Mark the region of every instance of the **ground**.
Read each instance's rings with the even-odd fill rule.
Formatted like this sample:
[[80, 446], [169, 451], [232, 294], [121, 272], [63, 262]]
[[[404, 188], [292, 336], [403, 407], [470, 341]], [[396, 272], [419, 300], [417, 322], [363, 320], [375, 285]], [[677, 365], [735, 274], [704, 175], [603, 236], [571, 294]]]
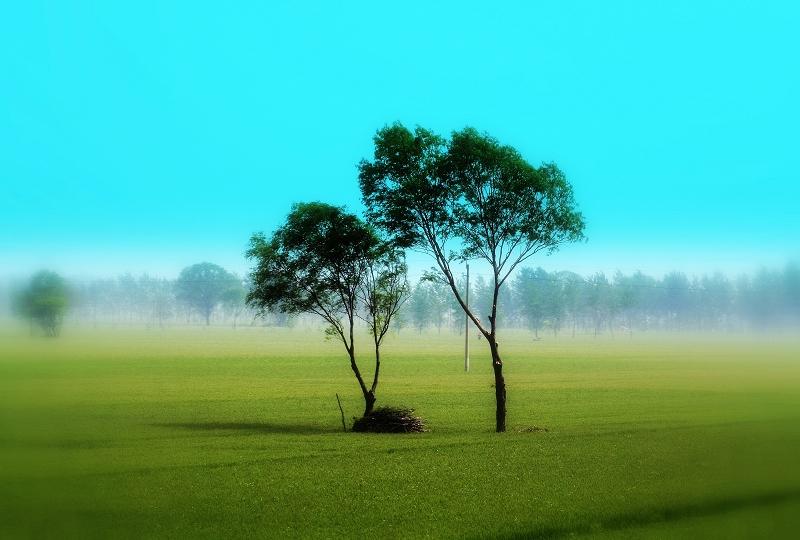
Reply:
[[[460, 336], [404, 330], [387, 342], [377, 404], [410, 405], [427, 421], [429, 433], [409, 435], [343, 434], [335, 393], [340, 393], [348, 419], [364, 408], [343, 350], [314, 329], [198, 328], [156, 330], [68, 328], [58, 340], [28, 339], [17, 329], [5, 329], [0, 337], [0, 537], [303, 537], [446, 537], [557, 538], [575, 536], [666, 538], [676, 537], [761, 538], [792, 537], [800, 521], [800, 341], [790, 336], [763, 338], [726, 335], [550, 337], [534, 342], [527, 333], [511, 332], [501, 336], [508, 383], [509, 433], [493, 434], [493, 388], [485, 341], [473, 342], [472, 373], [464, 374]], [[362, 362], [369, 372], [366, 335]], [[549, 431], [518, 432], [535, 425]]]

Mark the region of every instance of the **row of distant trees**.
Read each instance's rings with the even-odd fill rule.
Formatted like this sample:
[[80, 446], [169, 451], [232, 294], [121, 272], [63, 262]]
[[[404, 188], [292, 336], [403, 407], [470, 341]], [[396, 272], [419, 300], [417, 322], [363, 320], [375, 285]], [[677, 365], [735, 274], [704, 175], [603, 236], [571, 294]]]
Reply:
[[[529, 329], [535, 337], [564, 335], [675, 330], [729, 331], [781, 327], [800, 323], [800, 265], [790, 264], [781, 270], [762, 270], [752, 276], [744, 275], [732, 279], [721, 273], [692, 277], [680, 272], [672, 272], [659, 279], [639, 272], [628, 274], [618, 272], [610, 278], [601, 273], [586, 277], [567, 271], [548, 272], [541, 268], [522, 268], [502, 291], [500, 301], [505, 308], [497, 317], [504, 326]], [[68, 282], [52, 272], [40, 272], [14, 295], [16, 312], [38, 325], [45, 334], [55, 335], [65, 316], [76, 322], [95, 325], [130, 324], [157, 327], [192, 324], [291, 326], [299, 319], [275, 310], [263, 318], [256, 318], [256, 310], [246, 304], [249, 281], [212, 263], [198, 263], [183, 270], [177, 280], [127, 274], [115, 278]], [[396, 316], [395, 330], [464, 332], [464, 314], [447, 286], [438, 282], [422, 280], [412, 288], [410, 296]], [[470, 304], [479, 315], [491, 313], [492, 285], [480, 274], [473, 278], [470, 289]], [[463, 278], [458, 287], [466, 287]]]
[[[611, 279], [601, 272], [586, 278], [570, 271], [548, 272], [541, 268], [522, 268], [502, 291], [500, 301], [505, 308], [497, 316], [504, 326], [530, 329], [538, 338], [544, 331], [555, 336], [560, 334], [628, 332], [654, 330], [686, 330], [721, 331], [771, 328], [797, 324], [800, 320], [800, 266], [791, 263], [782, 270], [763, 270], [751, 276], [745, 275], [732, 279], [721, 273], [691, 278], [680, 272], [671, 272], [660, 279], [638, 272], [631, 274], [616, 273]], [[405, 322], [419, 331], [429, 328], [463, 331], [464, 315], [447, 287], [439, 283], [421, 281], [414, 288], [410, 299], [403, 312]], [[493, 286], [480, 274], [470, 286], [471, 304], [476, 312], [485, 316], [491, 312]]]
[[[154, 327], [182, 324], [228, 324], [234, 327], [241, 323], [256, 324], [255, 311], [247, 306], [245, 299], [249, 286], [246, 280], [213, 263], [203, 262], [186, 267], [177, 278], [172, 280], [145, 275], [137, 276], [126, 274], [114, 278], [76, 281], [69, 281], [51, 271], [37, 272], [26, 284], [15, 287], [11, 294], [12, 312], [30, 322], [32, 330], [37, 328], [47, 336], [56, 336], [65, 320], [83, 324], [100, 325], [139, 325]], [[275, 313], [259, 320], [258, 324], [285, 326], [292, 323], [292, 319], [281, 313]]]

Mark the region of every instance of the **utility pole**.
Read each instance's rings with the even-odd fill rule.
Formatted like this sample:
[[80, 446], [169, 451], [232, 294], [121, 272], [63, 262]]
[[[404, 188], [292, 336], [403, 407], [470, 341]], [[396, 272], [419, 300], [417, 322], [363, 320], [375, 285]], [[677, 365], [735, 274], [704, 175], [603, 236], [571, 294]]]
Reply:
[[[469, 372], [470, 363], [469, 360], [469, 317], [465, 312], [465, 347], [464, 366], [465, 372]], [[469, 309], [469, 293], [470, 289], [469, 278], [469, 265], [467, 262], [466, 267], [466, 291], [465, 296], [467, 309]]]

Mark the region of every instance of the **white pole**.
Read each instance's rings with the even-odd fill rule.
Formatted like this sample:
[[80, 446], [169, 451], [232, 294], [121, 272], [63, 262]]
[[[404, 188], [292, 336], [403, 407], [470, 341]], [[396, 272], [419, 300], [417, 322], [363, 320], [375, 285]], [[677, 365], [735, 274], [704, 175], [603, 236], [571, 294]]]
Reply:
[[[464, 366], [465, 372], [469, 372], [469, 317], [465, 312], [465, 349]], [[467, 308], [469, 309], [469, 293], [470, 289], [469, 280], [469, 266], [467, 263], [466, 268], [466, 291], [465, 295], [466, 303]]]

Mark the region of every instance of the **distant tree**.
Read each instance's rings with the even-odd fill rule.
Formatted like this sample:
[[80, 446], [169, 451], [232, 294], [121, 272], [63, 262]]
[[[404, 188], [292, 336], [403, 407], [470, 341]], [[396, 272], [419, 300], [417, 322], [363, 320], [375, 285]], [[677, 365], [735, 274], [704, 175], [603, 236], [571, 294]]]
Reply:
[[667, 319], [667, 325], [674, 329], [684, 327], [689, 317], [692, 299], [691, 296], [691, 283], [685, 274], [681, 272], [670, 272], [664, 276], [660, 286], [663, 292], [663, 306]]
[[797, 322], [800, 321], [800, 266], [796, 263], [790, 263], [785, 268], [783, 277], [787, 312], [791, 321]]
[[430, 284], [428, 281], [422, 280], [414, 287], [409, 303], [409, 312], [413, 324], [419, 333], [433, 322], [434, 312], [433, 305], [434, 301]]
[[700, 302], [698, 309], [704, 324], [710, 328], [717, 328], [727, 326], [733, 302], [733, 288], [729, 280], [722, 273], [718, 272], [710, 276], [703, 276], [699, 285]]
[[[472, 278], [470, 294], [470, 308], [484, 324], [488, 324], [492, 311], [492, 307], [494, 300], [494, 295], [493, 284], [488, 282], [483, 275], [478, 274]], [[456, 303], [455, 308], [461, 310], [460, 306]]]
[[433, 325], [436, 327], [439, 334], [443, 326], [446, 322], [447, 317], [451, 311], [452, 296], [447, 286], [437, 281], [429, 282], [432, 316]]
[[546, 315], [546, 290], [551, 279], [542, 268], [533, 269], [529, 268], [522, 268], [515, 278], [514, 289], [520, 313], [527, 325], [534, 333], [535, 339], [539, 337], [538, 332], [542, 328]]
[[[448, 313], [451, 315], [450, 323], [451, 329], [457, 332], [459, 336], [463, 334], [465, 329], [465, 318], [469, 318], [467, 315], [459, 316], [465, 313], [457, 297], [453, 295], [448, 284], [443, 284], [438, 282], [438, 276], [433, 275], [436, 279], [433, 281], [442, 289], [446, 288], [448, 295], [446, 304]], [[456, 287], [465, 294], [467, 289], [465, 275], [462, 275], [455, 278]], [[470, 285], [470, 293], [473, 297], [475, 293], [475, 287], [472, 282]], [[470, 305], [475, 305], [471, 296], [470, 301]], [[481, 334], [478, 334], [478, 339], [480, 339]], [[480, 313], [480, 311], [474, 310], [475, 312]]]
[[555, 337], [557, 337], [563, 325], [566, 313], [565, 298], [565, 290], [564, 283], [558, 279], [556, 275], [550, 274], [545, 283], [544, 292], [544, 310], [546, 319]]
[[784, 289], [784, 277], [777, 271], [762, 268], [753, 277], [750, 283], [751, 289], [748, 301], [747, 310], [751, 325], [755, 328], [764, 329], [780, 323], [781, 308], [785, 298]]
[[[377, 131], [375, 138], [374, 160], [360, 162], [360, 186], [370, 220], [390, 234], [398, 246], [417, 248], [430, 254], [435, 260], [441, 280], [449, 286], [458, 303], [486, 339], [490, 350], [495, 381], [496, 431], [501, 432], [506, 430], [506, 392], [502, 361], [497, 340], [497, 303], [501, 287], [517, 266], [537, 253], [554, 251], [561, 244], [582, 238], [583, 218], [575, 209], [571, 187], [560, 170], [553, 163], [535, 167], [526, 162], [516, 150], [470, 128], [453, 133], [449, 142], [419, 126], [413, 133], [399, 123]], [[490, 264], [493, 297], [488, 324], [465, 303], [452, 266], [454, 262], [481, 258]]]
[[585, 297], [587, 311], [593, 323], [594, 335], [597, 336], [605, 327], [609, 327], [614, 309], [614, 304], [613, 291], [610, 283], [604, 273], [601, 272], [594, 275], [586, 281], [586, 292]]
[[578, 323], [581, 314], [582, 300], [581, 294], [584, 286], [584, 280], [579, 275], [572, 272], [565, 271], [555, 272], [555, 278], [558, 279], [561, 285], [561, 294], [560, 294], [564, 316], [571, 319], [572, 329], [572, 337], [575, 337]]
[[[268, 238], [262, 234], [253, 235], [247, 255], [257, 263], [251, 274], [252, 287], [247, 297], [248, 303], [263, 313], [276, 310], [289, 314], [316, 314], [328, 324], [326, 335], [340, 339], [348, 353], [350, 365], [365, 400], [365, 415], [372, 411], [376, 400], [375, 393], [378, 381], [380, 343], [399, 305], [398, 299], [404, 287], [404, 262], [394, 258], [394, 252], [384, 246], [373, 230], [354, 215], [347, 213], [341, 208], [318, 202], [295, 204], [284, 224]], [[376, 341], [376, 367], [372, 385], [368, 389], [356, 360], [354, 326], [357, 317], [367, 318]], [[365, 315], [357, 313], [365, 300], [370, 304]]]
[[216, 307], [223, 301], [233, 288], [241, 286], [241, 282], [235, 276], [216, 264], [205, 262], [183, 268], [175, 285], [177, 300], [185, 304], [200, 313], [205, 320], [206, 325], [210, 325], [210, 317]]
[[243, 313], [247, 306], [246, 300], [247, 294], [247, 289], [243, 281], [237, 278], [233, 281], [228, 289], [223, 293], [221, 301], [223, 308], [232, 319], [232, 326], [236, 329], [238, 317]]
[[69, 305], [69, 290], [64, 279], [53, 271], [40, 271], [32, 277], [27, 287], [18, 292], [14, 300], [14, 310], [19, 316], [29, 319], [32, 324], [38, 325], [47, 336], [54, 337], [59, 334], [63, 319]]
[[118, 277], [117, 282], [117, 289], [120, 299], [120, 303], [125, 309], [128, 323], [132, 322], [135, 316], [140, 313], [145, 302], [144, 291], [137, 279], [129, 272]]
[[633, 333], [634, 321], [636, 308], [639, 302], [639, 296], [640, 290], [636, 287], [634, 276], [627, 276], [618, 270], [615, 274], [613, 282], [614, 298], [614, 302], [622, 314], [625, 320], [626, 329], [631, 336]]

